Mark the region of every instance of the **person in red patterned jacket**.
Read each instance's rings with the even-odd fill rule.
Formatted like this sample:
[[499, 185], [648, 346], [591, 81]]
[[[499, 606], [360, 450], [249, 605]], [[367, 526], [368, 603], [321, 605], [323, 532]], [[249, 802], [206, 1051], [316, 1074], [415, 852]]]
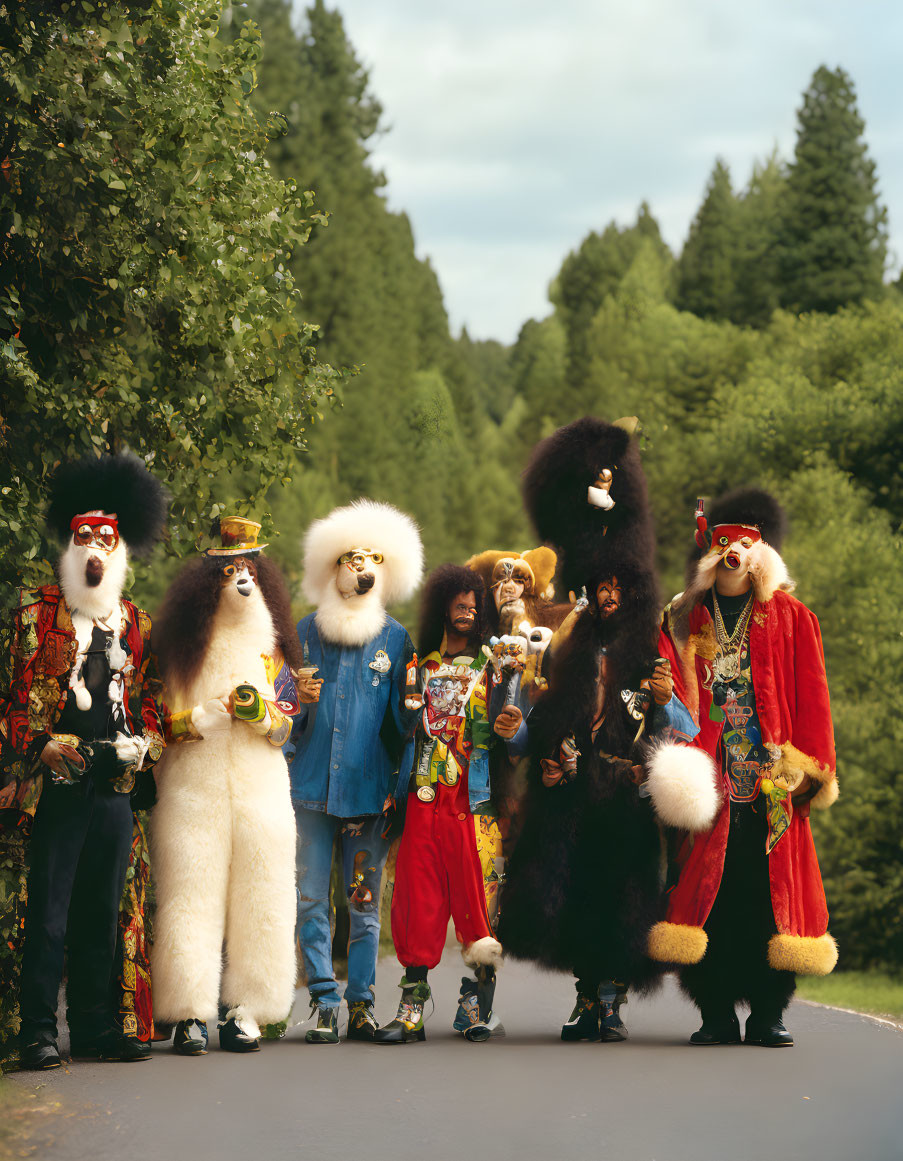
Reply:
[[149, 616], [122, 596], [129, 551], [147, 552], [161, 533], [166, 513], [166, 493], [137, 456], [122, 453], [61, 464], [52, 484], [48, 523], [66, 545], [58, 564], [59, 583], [23, 590], [14, 614], [10, 687], [0, 707], [0, 820], [32, 816], [21, 978], [20, 1066], [41, 1070], [58, 1066], [56, 1010], [65, 942], [68, 952], [68, 1018], [72, 1055], [105, 1060], [146, 1060], [150, 1046], [135, 1037], [135, 1018], [118, 1024], [113, 988], [121, 901], [133, 848], [132, 790], [162, 754], [164, 742], [151, 665]]
[[701, 501], [697, 513], [697, 549], [687, 590], [670, 603], [665, 625], [681, 657], [687, 704], [701, 728], [696, 741], [716, 761], [721, 777], [722, 805], [711, 829], [697, 836], [669, 898], [667, 917], [650, 932], [650, 955], [659, 961], [680, 966], [680, 983], [702, 1013], [702, 1025], [689, 1042], [698, 1045], [736, 1044], [742, 1039], [735, 1004], [750, 1004], [744, 1043], [772, 1047], [794, 1044], [782, 1018], [794, 990], [796, 974], [827, 975], [837, 963], [837, 948], [828, 930], [828, 912], [809, 821], [810, 807], [827, 808], [837, 799], [834, 739], [821, 635], [817, 617], [790, 593], [793, 585], [778, 551], [784, 533], [784, 513], [772, 496], [758, 489], [741, 488], [714, 501], [707, 519]]

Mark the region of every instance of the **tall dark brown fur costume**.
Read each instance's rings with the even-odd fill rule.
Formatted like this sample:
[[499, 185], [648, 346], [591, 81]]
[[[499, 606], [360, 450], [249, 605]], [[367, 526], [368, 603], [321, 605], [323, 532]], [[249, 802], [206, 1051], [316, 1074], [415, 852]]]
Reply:
[[[525, 475], [525, 497], [540, 536], [551, 541], [560, 555], [563, 582], [571, 588], [586, 586], [590, 602], [552, 658], [549, 689], [529, 718], [531, 759], [523, 829], [509, 863], [501, 904], [499, 937], [508, 953], [592, 980], [613, 978], [636, 986], [651, 983], [661, 972], [644, 954], [648, 931], [660, 915], [659, 833], [648, 798], [641, 799], [631, 777], [631, 763], [641, 760], [631, 744], [637, 728], [626, 713], [620, 690], [637, 688], [638, 680], [649, 672], [658, 648], [658, 597], [653, 568], [654, 537], [639, 456], [627, 432], [589, 416], [558, 431], [538, 446]], [[540, 759], [557, 756], [562, 739], [572, 734], [581, 753], [574, 780], [551, 787], [543, 786]], [[594, 601], [597, 584], [616, 575], [622, 588], [622, 605], [614, 615], [602, 620]], [[612, 471], [614, 507], [609, 512], [589, 506], [586, 491], [605, 467]], [[605, 700], [608, 712], [594, 742], [591, 737], [603, 648], [607, 664]]]

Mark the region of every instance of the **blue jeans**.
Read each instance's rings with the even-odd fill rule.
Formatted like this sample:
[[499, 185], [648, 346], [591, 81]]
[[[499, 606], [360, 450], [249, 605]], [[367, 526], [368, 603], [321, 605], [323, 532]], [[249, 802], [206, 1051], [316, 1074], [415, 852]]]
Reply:
[[298, 877], [298, 934], [311, 997], [320, 1006], [339, 1007], [340, 998], [332, 962], [329, 896], [333, 850], [338, 834], [343, 878], [348, 896], [350, 930], [346, 1000], [372, 1002], [379, 942], [381, 877], [390, 844], [380, 835], [386, 821], [379, 816], [355, 820], [339, 818], [295, 804], [297, 835], [296, 862]]

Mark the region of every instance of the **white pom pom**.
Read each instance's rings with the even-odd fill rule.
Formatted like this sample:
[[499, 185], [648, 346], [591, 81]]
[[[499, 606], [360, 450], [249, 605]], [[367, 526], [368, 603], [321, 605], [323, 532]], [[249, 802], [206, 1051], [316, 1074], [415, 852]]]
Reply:
[[709, 755], [702, 749], [677, 743], [666, 743], [654, 749], [648, 763], [647, 782], [656, 815], [663, 824], [682, 830], [701, 831], [708, 829], [714, 821], [720, 801], [715, 765]]

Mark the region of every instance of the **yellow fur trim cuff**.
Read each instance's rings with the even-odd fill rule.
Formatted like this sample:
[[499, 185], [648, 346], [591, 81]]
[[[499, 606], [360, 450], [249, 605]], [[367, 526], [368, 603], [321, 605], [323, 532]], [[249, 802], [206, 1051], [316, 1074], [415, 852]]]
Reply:
[[812, 781], [820, 783], [827, 783], [835, 778], [835, 771], [821, 764], [813, 758], [798, 749], [789, 742], [784, 742], [781, 747], [781, 758], [776, 769], [777, 773], [784, 773], [793, 777], [808, 776]]
[[839, 787], [836, 777], [830, 781], [823, 783], [811, 801], [811, 806], [816, 809], [826, 809], [833, 805], [836, 801], [839, 795]]
[[707, 946], [708, 936], [702, 927], [678, 924], [663, 921], [654, 925], [649, 934], [647, 949], [650, 958], [659, 962], [682, 964], [694, 964], [703, 959]]
[[838, 951], [836, 943], [832, 936], [827, 933], [819, 937], [811, 937], [777, 934], [770, 939], [768, 947], [768, 963], [775, 970], [791, 971], [798, 974], [823, 976], [831, 973], [837, 963]]

